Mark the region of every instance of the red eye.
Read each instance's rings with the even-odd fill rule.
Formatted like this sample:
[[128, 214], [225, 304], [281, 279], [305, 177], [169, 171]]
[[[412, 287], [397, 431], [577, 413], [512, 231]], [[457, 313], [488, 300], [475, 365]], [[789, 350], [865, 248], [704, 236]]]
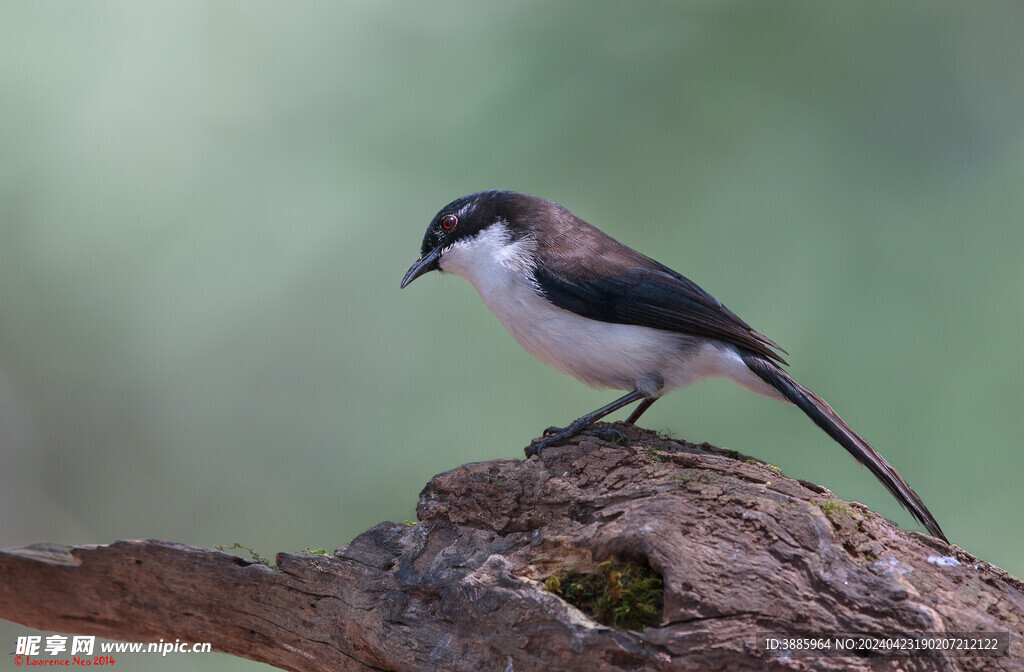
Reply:
[[453, 229], [456, 225], [458, 220], [456, 216], [452, 214], [448, 214], [443, 217], [441, 221], [441, 225], [445, 230], [449, 230]]

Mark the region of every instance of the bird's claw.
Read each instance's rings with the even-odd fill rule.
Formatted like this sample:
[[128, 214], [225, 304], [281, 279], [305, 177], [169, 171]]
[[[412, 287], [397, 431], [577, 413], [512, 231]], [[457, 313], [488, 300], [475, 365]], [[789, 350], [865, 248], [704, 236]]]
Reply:
[[[545, 430], [543, 438], [533, 442], [524, 449], [527, 458], [535, 455], [540, 456], [541, 451], [566, 439], [574, 435], [558, 428], [550, 428]], [[559, 431], [553, 433], [549, 433], [549, 429], [555, 429]]]
[[627, 437], [621, 431], [609, 427], [591, 428], [580, 430], [575, 430], [568, 428], [548, 427], [543, 434], [543, 438], [533, 442], [523, 449], [528, 458], [535, 455], [539, 456], [544, 449], [577, 435], [583, 435], [592, 436], [603, 441], [614, 443], [625, 441]]

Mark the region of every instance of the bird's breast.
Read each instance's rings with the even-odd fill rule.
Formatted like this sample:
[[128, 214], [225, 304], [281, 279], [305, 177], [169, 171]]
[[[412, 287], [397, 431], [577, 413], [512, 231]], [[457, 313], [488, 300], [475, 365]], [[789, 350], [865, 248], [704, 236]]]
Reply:
[[485, 302], [519, 344], [537, 359], [592, 386], [627, 390], [637, 388], [651, 395], [658, 393], [664, 385], [662, 372], [665, 359], [678, 353], [681, 343], [675, 335], [648, 328], [595, 321], [556, 307], [527, 285], [521, 284], [503, 293], [481, 294]]

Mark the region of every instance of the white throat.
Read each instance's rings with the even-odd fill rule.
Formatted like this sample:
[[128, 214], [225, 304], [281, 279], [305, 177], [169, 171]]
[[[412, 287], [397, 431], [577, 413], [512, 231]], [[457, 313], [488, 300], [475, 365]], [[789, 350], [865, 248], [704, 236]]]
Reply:
[[516, 285], [523, 285], [533, 289], [533, 254], [536, 243], [530, 236], [513, 241], [511, 232], [505, 222], [499, 220], [473, 237], [457, 241], [443, 252], [439, 261], [441, 270], [467, 279], [475, 286], [490, 309], [498, 315], [498, 311], [491, 301], [500, 299], [494, 292], [507, 291]]

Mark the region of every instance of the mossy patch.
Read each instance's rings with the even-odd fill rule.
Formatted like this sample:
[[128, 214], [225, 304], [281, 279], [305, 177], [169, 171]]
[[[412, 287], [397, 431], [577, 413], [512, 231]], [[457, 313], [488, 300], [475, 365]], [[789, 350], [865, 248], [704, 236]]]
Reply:
[[549, 576], [545, 581], [545, 587], [599, 622], [616, 628], [640, 631], [649, 626], [656, 626], [661, 622], [663, 605], [663, 587], [661, 577], [648, 566], [631, 561], [627, 562], [606, 561], [597, 566], [597, 572], [559, 571]]
[[653, 461], [658, 462], [663, 462], [664, 458], [658, 454], [659, 450], [652, 445], [647, 445], [644, 449], [648, 458]]
[[708, 485], [712, 485], [721, 482], [721, 477], [717, 474], [707, 471], [699, 469], [681, 469], [675, 474], [671, 476], [672, 479], [684, 484], [693, 483]]
[[853, 517], [854, 512], [851, 506], [843, 502], [830, 500], [828, 501], [819, 503], [819, 506], [823, 512], [830, 518], [837, 518], [843, 516]]
[[308, 547], [298, 552], [299, 555], [308, 556], [312, 556], [316, 555], [321, 556], [327, 556], [332, 555], [324, 548], [315, 548]]
[[275, 570], [277, 569], [277, 565], [257, 552], [254, 548], [235, 542], [232, 546], [228, 547], [221, 545], [215, 545], [214, 549], [221, 552], [225, 552], [229, 553], [234, 550], [243, 550], [249, 554], [252, 562], [261, 564]]

